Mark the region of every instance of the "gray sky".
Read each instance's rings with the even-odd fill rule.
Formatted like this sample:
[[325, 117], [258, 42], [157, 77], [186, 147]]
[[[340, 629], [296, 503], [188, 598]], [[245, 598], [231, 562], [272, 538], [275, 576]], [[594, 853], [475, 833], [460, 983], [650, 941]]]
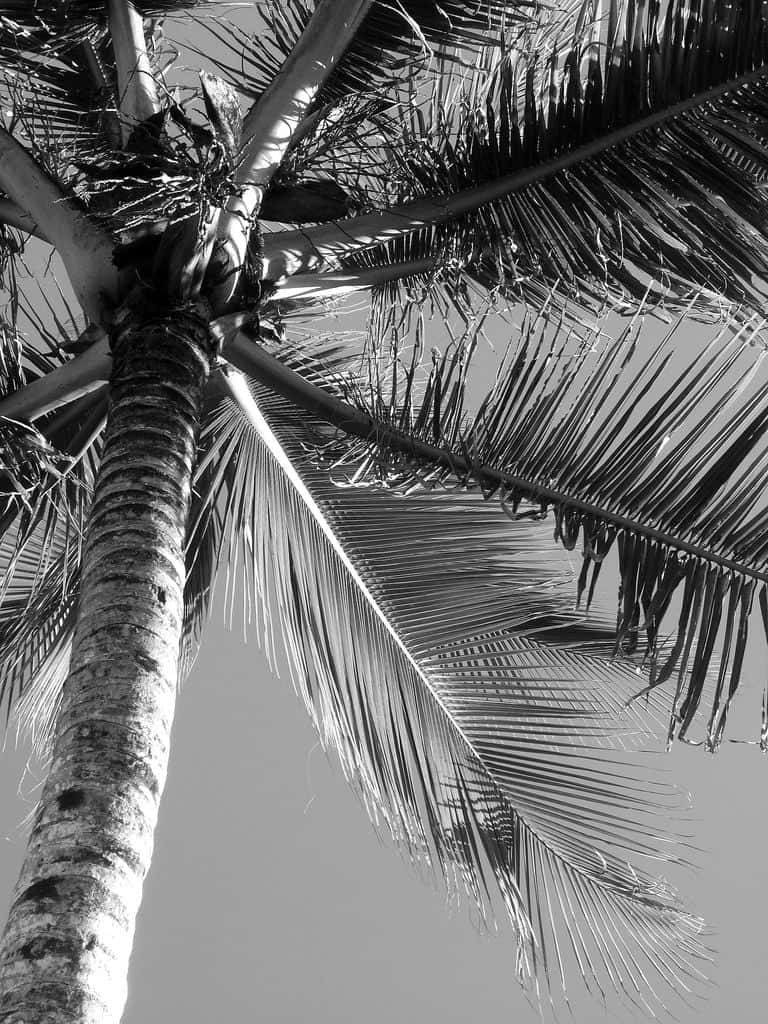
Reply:
[[[205, 1024], [254, 1019], [294, 1024], [411, 1024], [456, 1024], [478, 1020], [536, 1022], [537, 1014], [524, 999], [514, 979], [514, 944], [509, 934], [479, 935], [465, 913], [448, 913], [443, 894], [420, 881], [405, 860], [377, 835], [332, 758], [323, 755], [304, 709], [289, 680], [274, 678], [253, 641], [247, 646], [221, 626], [221, 613], [210, 626], [197, 666], [181, 692], [168, 783], [162, 805], [155, 854], [137, 930], [125, 1024]], [[683, 878], [692, 907], [711, 923], [718, 952], [708, 1002], [680, 1015], [681, 1024], [763, 1024], [768, 1004], [768, 930], [765, 926], [765, 865], [768, 846], [768, 764], [754, 746], [726, 745], [717, 758], [679, 744], [666, 761], [675, 780], [692, 793], [697, 814], [694, 844], [702, 849], [699, 874]], [[3, 915], [23, 851], [23, 819], [31, 812], [40, 775], [34, 767], [22, 777], [27, 754], [10, 743], [0, 758], [0, 911]], [[631, 1020], [631, 1015], [604, 1017], [598, 1003], [577, 999], [575, 1021]], [[768, 671], [763, 652], [751, 669], [760, 684]], [[758, 729], [754, 712], [746, 721], [751, 735]]]
[[[205, 647], [179, 701], [169, 779], [163, 802], [155, 855], [138, 924], [125, 1024], [210, 1024], [211, 1020], [258, 1020], [315, 1024], [391, 1024], [392, 1020], [447, 1024], [486, 1019], [533, 1022], [537, 1019], [514, 982], [513, 944], [509, 935], [479, 936], [465, 914], [447, 912], [443, 895], [422, 883], [401, 856], [378, 838], [340, 772], [316, 746], [313, 729], [288, 680], [270, 675], [254, 642], [247, 646], [213, 621]], [[693, 794], [698, 814], [695, 841], [704, 851], [701, 872], [684, 880], [696, 909], [717, 929], [718, 960], [712, 971], [717, 983], [704, 1006], [681, 1015], [682, 1024], [762, 1023], [768, 1003], [768, 948], [764, 888], [768, 811], [766, 763], [755, 747], [728, 745], [716, 758], [680, 745], [668, 758], [669, 768]], [[2, 753], [0, 779], [0, 905], [4, 908], [22, 852], [20, 823], [33, 806], [34, 775], [22, 781], [23, 800], [16, 793], [25, 758], [9, 748]], [[578, 999], [575, 1021], [630, 1020], [630, 1015], [605, 1017], [598, 1004]]]

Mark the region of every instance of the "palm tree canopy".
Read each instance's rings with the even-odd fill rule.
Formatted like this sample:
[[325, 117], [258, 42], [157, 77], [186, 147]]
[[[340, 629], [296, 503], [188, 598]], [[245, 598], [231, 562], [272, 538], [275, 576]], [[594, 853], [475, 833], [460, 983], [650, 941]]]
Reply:
[[[668, 886], [627, 863], [627, 856], [680, 858], [657, 815], [674, 807], [674, 796], [628, 751], [666, 719], [669, 736], [687, 736], [702, 708], [709, 747], [718, 747], [739, 681], [755, 599], [768, 623], [764, 502], [766, 391], [751, 312], [762, 307], [765, 263], [765, 91], [768, 72], [768, 18], [756, 0], [587, 3], [539, 33], [532, 5], [494, 2], [357, 4], [348, 43], [306, 92], [277, 158], [248, 133], [287, 87], [291, 54], [314, 32], [316, 3], [253, 4], [260, 31], [206, 18], [218, 4], [141, 4], [145, 20], [192, 12], [231, 51], [194, 91], [176, 90], [159, 20], [146, 20], [140, 41], [118, 28], [125, 4], [72, 3], [0, 3], [0, 42], [10, 114], [2, 141], [13, 167], [45, 172], [50, 218], [42, 217], [10, 171], [3, 179], [4, 272], [14, 294], [0, 340], [0, 696], [50, 734], [76, 617], [80, 545], [98, 462], [108, 389], [93, 357], [122, 308], [151, 287], [172, 302], [204, 295], [222, 351], [204, 409], [187, 550], [185, 664], [193, 658], [220, 565], [240, 570], [269, 645], [277, 622], [294, 679], [322, 735], [371, 809], [410, 853], [465, 887], [490, 917], [501, 906], [515, 926], [519, 975], [557, 986], [568, 966], [646, 1008], [699, 978], [701, 923], [682, 909]], [[630, 299], [680, 306], [698, 295], [707, 312], [738, 303], [733, 319], [700, 354], [675, 356], [676, 330], [648, 346], [635, 319], [611, 341], [558, 312], [561, 297], [626, 307]], [[88, 224], [87, 253], [113, 255], [98, 289], [76, 284], [78, 248], [60, 252], [91, 326], [57, 300], [44, 318], [20, 286], [19, 228], [57, 242], [71, 224]], [[528, 299], [538, 313], [516, 329], [494, 385], [472, 413], [469, 400], [487, 316], [501, 294]], [[331, 284], [336, 291], [373, 290], [364, 361], [341, 340], [301, 342], [300, 318], [324, 312]], [[432, 305], [447, 344], [424, 372], [424, 310]], [[595, 587], [603, 564], [620, 579], [619, 616]], [[227, 232], [238, 216], [249, 232], [244, 254]], [[125, 78], [126, 50], [146, 72]], [[580, 566], [563, 555], [582, 542]], [[232, 203], [252, 200], [246, 218]]]
[[[497, 284], [541, 301], [543, 285], [566, 284], [584, 301], [640, 299], [650, 287], [668, 302], [705, 289], [761, 311], [764, 304], [765, 222], [765, 83], [768, 72], [768, 29], [762, 4], [674, 0], [667, 4], [636, 2], [584, 4], [571, 34], [549, 32], [544, 40], [523, 38], [485, 51], [484, 73], [467, 75], [449, 66], [430, 98], [408, 96], [398, 119], [385, 129], [389, 194], [372, 202], [436, 222], [438, 214], [416, 204], [418, 197], [451, 194], [451, 221], [411, 242], [410, 258], [440, 244], [467, 263], [466, 272], [488, 287]], [[363, 235], [362, 225], [344, 221], [338, 228], [315, 228], [310, 234], [311, 243], [334, 258], [356, 251], [348, 238]], [[391, 235], [391, 222], [384, 213], [364, 225], [366, 238]], [[289, 246], [297, 240], [289, 235], [270, 240], [275, 248]], [[394, 258], [368, 244], [368, 260]], [[475, 212], [474, 196], [483, 196], [484, 206]]]

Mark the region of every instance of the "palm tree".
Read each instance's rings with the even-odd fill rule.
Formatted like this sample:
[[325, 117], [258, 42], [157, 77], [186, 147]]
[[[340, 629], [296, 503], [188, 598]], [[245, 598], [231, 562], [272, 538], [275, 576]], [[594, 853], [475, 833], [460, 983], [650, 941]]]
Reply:
[[[482, 909], [503, 908], [516, 928], [518, 973], [554, 985], [569, 968], [647, 1008], [666, 988], [683, 994], [700, 973], [700, 922], [682, 909], [668, 886], [625, 860], [679, 856], [655, 819], [672, 797], [627, 748], [667, 713], [669, 738], [686, 735], [708, 694], [707, 744], [718, 746], [740, 677], [755, 597], [768, 621], [763, 490], [766, 387], [755, 366], [753, 316], [763, 305], [768, 18], [758, 0], [590, 1], [547, 21], [530, 3], [325, 0], [248, 4], [246, 27], [225, 21], [219, 4], [4, 0], [0, 7], [6, 119], [0, 138], [4, 272], [11, 291], [0, 350], [1, 695], [51, 737], [50, 766], [0, 950], [0, 1021], [119, 1020], [131, 939], [164, 780], [177, 684], [193, 657], [219, 565], [240, 566], [260, 608], [273, 607], [295, 680], [321, 732], [374, 815], [410, 853], [469, 891]], [[635, 316], [608, 342], [573, 313], [639, 306], [730, 316], [703, 353], [675, 360], [674, 329], [648, 352]], [[476, 415], [465, 412], [473, 357], [494, 307], [523, 300], [531, 310]], [[159, 18], [200, 17], [219, 70], [176, 85]], [[21, 285], [20, 238], [34, 235], [55, 249], [69, 283], [44, 317]], [[358, 292], [372, 298], [363, 361], [342, 338], [286, 332]], [[618, 623], [595, 589], [610, 550], [618, 550]], [[561, 546], [584, 549], [575, 589], [592, 614], [577, 610], [546, 513]], [[445, 350], [420, 372], [427, 310], [446, 330]]]

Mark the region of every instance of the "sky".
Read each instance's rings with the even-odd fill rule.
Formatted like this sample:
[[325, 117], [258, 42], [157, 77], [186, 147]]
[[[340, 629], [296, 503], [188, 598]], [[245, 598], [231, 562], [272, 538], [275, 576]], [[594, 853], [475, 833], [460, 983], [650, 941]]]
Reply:
[[[275, 678], [256, 649], [222, 627], [220, 612], [211, 624], [201, 655], [179, 698], [168, 781], [161, 808], [155, 853], [138, 922], [124, 1024], [208, 1023], [217, 1019], [253, 1019], [290, 1024], [391, 1024], [392, 1018], [422, 1024], [451, 1024], [483, 1019], [534, 1023], [538, 1018], [514, 982], [514, 945], [508, 933], [480, 935], [466, 912], [447, 910], [444, 893], [422, 881], [399, 853], [378, 837], [336, 764], [320, 750], [304, 708], [287, 678]], [[691, 791], [696, 811], [693, 843], [701, 848], [699, 873], [682, 878], [690, 903], [711, 924], [717, 956], [706, 1001], [678, 1017], [682, 1024], [754, 1024], [764, 1021], [768, 995], [768, 931], [765, 927], [765, 860], [768, 836], [767, 762], [754, 746], [731, 744], [714, 757], [679, 744], [665, 762], [676, 781]], [[24, 819], [32, 810], [41, 773], [10, 740], [0, 755], [0, 914], [4, 911], [23, 851]], [[632, 1014], [604, 1014], [599, 1003], [576, 997], [574, 1021], [632, 1021]]]
[[[208, 630], [200, 657], [179, 698], [168, 781], [160, 812], [155, 853], [138, 922], [124, 1024], [209, 1024], [213, 1020], [259, 1020], [289, 1024], [391, 1024], [393, 1019], [422, 1024], [456, 1024], [477, 1020], [535, 1022], [539, 1017], [516, 986], [511, 934], [480, 934], [466, 911], [449, 911], [440, 888], [426, 884], [400, 854], [378, 836], [334, 760], [320, 750], [309, 719], [287, 676], [276, 678], [257, 649], [223, 627], [220, 607]], [[665, 760], [672, 778], [692, 795], [696, 815], [693, 838], [700, 870], [681, 879], [689, 904], [709, 922], [716, 953], [707, 1000], [680, 1014], [681, 1024], [758, 1024], [768, 1005], [768, 937], [765, 886], [768, 839], [768, 763], [754, 746], [731, 744], [714, 757], [678, 744]], [[32, 811], [43, 770], [10, 738], [0, 756], [0, 916], [4, 914], [23, 853], [26, 819]], [[631, 1014], [603, 1014], [599, 1004], [576, 996], [574, 1021], [631, 1021]], [[768, 671], [764, 655], [749, 668], [759, 686]]]

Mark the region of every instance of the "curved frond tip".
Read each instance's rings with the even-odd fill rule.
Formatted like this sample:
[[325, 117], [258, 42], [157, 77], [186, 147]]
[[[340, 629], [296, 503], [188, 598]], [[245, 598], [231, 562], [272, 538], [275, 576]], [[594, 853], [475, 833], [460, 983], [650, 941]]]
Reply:
[[[513, 519], [521, 515], [554, 513], [554, 536], [567, 550], [582, 549], [576, 600], [590, 605], [601, 570], [615, 550], [620, 583], [615, 652], [643, 653], [651, 688], [673, 685], [669, 737], [687, 738], [698, 712], [709, 703], [706, 743], [713, 750], [721, 744], [729, 711], [740, 682], [754, 601], [764, 609], [768, 600], [768, 524], [764, 498], [768, 393], [760, 336], [751, 328], [718, 334], [688, 361], [671, 345], [680, 323], [652, 344], [641, 341], [637, 320], [611, 345], [594, 338], [579, 339], [561, 326], [529, 325], [474, 419], [465, 417], [461, 395], [467, 366], [455, 358], [436, 361], [422, 399], [403, 406], [386, 396], [354, 398], [362, 415], [356, 427], [360, 443], [339, 442], [336, 473], [404, 491], [459, 482], [499, 496]], [[768, 732], [764, 711], [759, 744], [768, 749]], [[714, 693], [707, 682], [716, 665]], [[333, 465], [333, 444], [323, 450]]]
[[[637, 667], [629, 660], [610, 661], [610, 625], [602, 615], [590, 622], [572, 608], [573, 571], [546, 538], [546, 523], [520, 520], [510, 541], [510, 523], [498, 506], [494, 513], [479, 494], [433, 494], [404, 500], [383, 490], [335, 487], [325, 468], [307, 457], [323, 425], [262, 387], [233, 384], [238, 403], [223, 401], [211, 415], [202, 437], [204, 467], [197, 484], [201, 514], [193, 522], [193, 545], [202, 550], [207, 529], [218, 532], [229, 575], [241, 565], [268, 650], [273, 644], [268, 605], [282, 626], [291, 672], [326, 744], [338, 752], [347, 775], [360, 788], [372, 816], [417, 859], [442, 873], [451, 888], [459, 884], [488, 917], [501, 908], [516, 928], [520, 977], [558, 989], [570, 959], [597, 991], [613, 988], [647, 1009], [675, 990], [678, 997], [700, 980], [701, 922], [684, 912], [668, 885], [627, 864], [628, 857], [676, 859], [675, 843], [660, 824], [659, 811], [676, 805], [673, 795], [627, 752], [647, 733], [639, 714], [615, 724], [625, 701], [638, 687]], [[648, 714], [662, 712], [653, 697]]]

